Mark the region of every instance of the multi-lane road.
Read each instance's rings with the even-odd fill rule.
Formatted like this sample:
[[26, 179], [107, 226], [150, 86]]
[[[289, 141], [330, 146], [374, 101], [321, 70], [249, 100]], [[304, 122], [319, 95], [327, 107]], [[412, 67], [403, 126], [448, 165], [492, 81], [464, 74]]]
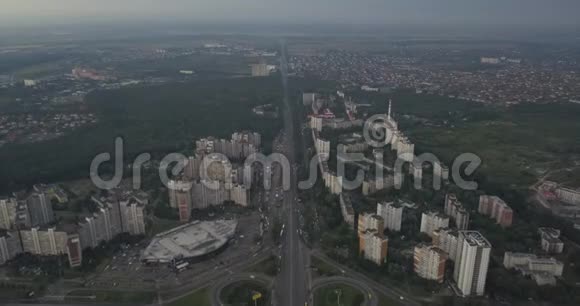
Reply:
[[296, 198], [297, 178], [295, 170], [295, 160], [294, 131], [293, 106], [290, 101], [287, 74], [287, 69], [286, 48], [283, 41], [281, 44], [281, 55], [280, 66], [281, 78], [283, 89], [284, 108], [283, 119], [284, 123], [283, 152], [288, 159], [291, 166], [288, 174], [283, 173], [282, 175], [290, 175], [290, 189], [284, 192], [284, 198], [283, 202], [284, 212], [284, 231], [282, 239], [281, 258], [281, 268], [275, 284], [275, 306], [287, 306], [306, 305], [310, 287], [310, 282], [307, 271], [309, 264], [309, 257], [301, 240], [298, 231], [298, 211], [296, 205]]
[[[312, 280], [310, 273], [310, 256], [312, 251], [303, 243], [299, 233], [299, 217], [300, 211], [297, 204], [297, 186], [295, 138], [301, 135], [295, 135], [293, 108], [289, 94], [287, 72], [286, 46], [282, 41], [281, 51], [280, 68], [284, 97], [284, 110], [283, 114], [284, 128], [275, 152], [283, 154], [288, 160], [290, 165], [289, 170], [277, 165], [272, 167], [272, 173], [271, 190], [265, 191], [263, 200], [268, 203], [271, 217], [279, 218], [284, 227], [278, 250], [280, 258], [280, 271], [272, 283], [272, 306], [312, 306], [313, 289], [329, 284], [344, 283], [360, 289], [366, 296], [365, 305], [377, 306], [377, 298], [373, 291], [379, 292], [402, 305], [418, 305], [418, 303], [408, 296], [402, 297], [403, 293], [398, 290], [389, 289], [353, 271], [349, 271], [342, 277]], [[231, 265], [227, 271], [214, 271], [213, 277], [196, 277], [164, 294], [172, 297], [156, 303], [166, 304], [176, 300], [188, 294], [192, 289], [201, 287], [211, 279], [217, 282], [229, 283], [240, 277], [248, 277], [242, 272], [244, 268], [265, 259], [268, 255], [269, 251], [263, 250], [254, 255], [260, 255]], [[282, 191], [284, 176], [290, 176], [290, 189]], [[214, 290], [212, 297], [212, 305], [219, 304], [218, 290]], [[317, 257], [326, 261], [333, 265], [338, 265], [332, 262], [322, 254], [314, 251]], [[283, 196], [281, 206], [277, 195]], [[344, 272], [346, 267], [338, 267]], [[109, 306], [104, 303], [99, 306]]]

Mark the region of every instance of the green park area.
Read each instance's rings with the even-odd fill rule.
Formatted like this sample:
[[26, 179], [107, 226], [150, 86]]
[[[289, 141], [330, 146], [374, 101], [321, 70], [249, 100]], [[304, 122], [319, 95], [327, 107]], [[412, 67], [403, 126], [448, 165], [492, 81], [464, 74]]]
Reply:
[[311, 268], [313, 269], [317, 276], [322, 277], [328, 277], [338, 275], [340, 274], [340, 271], [329, 264], [316, 257], [311, 256]]
[[247, 269], [245, 270], [248, 272], [263, 273], [261, 274], [267, 275], [271, 277], [274, 277], [278, 274], [279, 264], [277, 256], [273, 255], [272, 255], [267, 258], [255, 264]]
[[536, 182], [538, 178], [550, 171], [574, 166], [573, 160], [579, 156], [580, 140], [577, 136], [577, 132], [580, 128], [580, 106], [568, 103], [544, 105], [524, 104], [507, 107], [503, 106], [492, 106], [440, 96], [418, 94], [402, 91], [389, 94], [378, 94], [360, 93], [354, 94], [361, 103], [369, 102], [373, 105], [371, 113], [387, 112], [388, 100], [392, 98], [394, 115], [400, 127], [412, 140], [416, 145], [416, 153], [433, 153], [449, 166], [456, 156], [462, 153], [474, 153], [482, 159], [480, 171], [488, 180], [498, 184], [516, 187], [526, 187]]
[[260, 283], [251, 281], [243, 281], [234, 283], [227, 286], [223, 289], [220, 296], [222, 303], [229, 305], [248, 305], [263, 306], [270, 305], [270, 290], [266, 288]]
[[364, 294], [357, 289], [350, 286], [344, 285], [329, 285], [316, 290], [314, 294], [314, 306], [358, 306], [362, 305], [365, 299]]

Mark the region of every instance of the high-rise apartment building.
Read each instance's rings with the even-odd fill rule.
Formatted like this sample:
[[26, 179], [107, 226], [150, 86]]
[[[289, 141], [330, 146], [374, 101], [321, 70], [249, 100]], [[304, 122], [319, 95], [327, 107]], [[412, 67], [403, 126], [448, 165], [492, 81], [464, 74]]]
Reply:
[[384, 219], [384, 223], [385, 229], [389, 229], [391, 231], [395, 231], [397, 232], [401, 230], [402, 218], [403, 212], [403, 208], [400, 204], [393, 202], [381, 202], [377, 204], [377, 214]]
[[362, 233], [370, 230], [382, 234], [384, 230], [384, 221], [382, 217], [378, 215], [374, 214], [364, 213], [360, 213], [358, 219], [358, 233]]
[[479, 201], [478, 213], [488, 216], [497, 221], [495, 222], [503, 227], [507, 227], [511, 226], [513, 219], [513, 212], [511, 208], [500, 198], [496, 196], [481, 195]]
[[448, 259], [454, 261], [456, 260], [458, 245], [458, 232], [456, 229], [442, 228], [433, 232], [432, 240], [432, 244], [437, 247], [444, 251], [448, 254]]
[[0, 265], [1, 265], [14, 258], [18, 254], [22, 253], [22, 250], [19, 237], [17, 231], [10, 232], [6, 231], [0, 231]]
[[363, 255], [367, 259], [373, 262], [378, 265], [383, 265], [386, 261], [387, 252], [388, 246], [388, 239], [381, 234], [373, 230], [367, 230], [359, 234], [359, 253]]
[[466, 209], [464, 208], [462, 204], [457, 198], [456, 194], [448, 193], [445, 198], [445, 213], [452, 218], [455, 222], [457, 229], [462, 230], [467, 230], [469, 225], [470, 216]]
[[22, 246], [22, 252], [30, 253], [34, 255], [51, 256], [67, 255], [69, 260], [69, 265], [72, 267], [80, 266], [82, 262], [82, 253], [80, 240], [80, 236], [75, 233], [76, 229], [68, 229], [70, 230], [51, 228], [43, 229], [36, 227], [29, 229], [20, 231], [20, 235]]
[[414, 249], [414, 272], [420, 277], [425, 279], [432, 280], [442, 283], [444, 281], [445, 273], [445, 264], [448, 257], [447, 253], [436, 247], [424, 244], [419, 244]]
[[449, 225], [449, 217], [445, 215], [434, 211], [422, 213], [420, 232], [425, 233], [433, 238], [433, 232], [441, 228], [447, 228]]
[[58, 231], [54, 228], [43, 229], [36, 227], [29, 229], [20, 231], [22, 242], [23, 251], [36, 255], [41, 255], [45, 256], [52, 255], [59, 255], [66, 254], [67, 250], [67, 243], [68, 237], [66, 232], [62, 231]]
[[171, 208], [177, 208], [179, 213], [179, 217], [181, 222], [188, 222], [190, 218], [191, 212], [193, 206], [192, 199], [192, 182], [186, 181], [177, 181], [171, 180], [168, 184], [168, 188], [170, 203]]
[[95, 248], [101, 243], [110, 241], [123, 232], [132, 235], [140, 235], [145, 234], [145, 206], [148, 200], [137, 194], [131, 192], [127, 193], [120, 190], [115, 190], [110, 193], [108, 197], [98, 198], [93, 197], [93, 201], [97, 203], [99, 207], [98, 211], [91, 216], [86, 218], [79, 224], [78, 231], [80, 241], [83, 249], [88, 247]]
[[46, 225], [54, 221], [54, 215], [51, 202], [47, 196], [44, 192], [34, 192], [29, 195], [27, 199], [27, 203], [30, 219], [31, 226], [39, 226]]
[[125, 231], [132, 235], [145, 235], [145, 207], [144, 205], [133, 200], [126, 201], [121, 202], [121, 211], [123, 223]]
[[465, 296], [480, 296], [484, 294], [491, 251], [491, 245], [487, 239], [480, 233], [476, 231], [459, 231], [458, 242], [457, 256], [454, 269], [454, 279], [460, 292]]
[[4, 229], [8, 230], [13, 228], [15, 222], [17, 210], [17, 206], [18, 204], [15, 198], [5, 197], [0, 198], [0, 229]]

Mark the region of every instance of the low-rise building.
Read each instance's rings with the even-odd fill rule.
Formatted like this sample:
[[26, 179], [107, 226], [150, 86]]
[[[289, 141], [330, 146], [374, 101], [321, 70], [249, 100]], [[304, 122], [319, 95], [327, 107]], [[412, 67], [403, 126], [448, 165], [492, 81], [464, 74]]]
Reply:
[[531, 276], [536, 281], [538, 285], [556, 285], [556, 277], [562, 276], [564, 265], [563, 263], [553, 258], [539, 257], [533, 254], [507, 252], [504, 255], [504, 259], [503, 264], [506, 269], [515, 269], [527, 276]]
[[569, 204], [578, 205], [580, 205], [580, 190], [568, 187], [561, 186], [555, 189], [555, 191], [557, 196], [560, 200]]

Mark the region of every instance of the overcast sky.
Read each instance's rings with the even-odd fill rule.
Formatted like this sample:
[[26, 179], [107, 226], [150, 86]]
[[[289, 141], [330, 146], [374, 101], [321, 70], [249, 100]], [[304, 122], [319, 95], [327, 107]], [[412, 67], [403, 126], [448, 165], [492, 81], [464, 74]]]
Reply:
[[369, 24], [536, 24], [544, 25], [559, 24], [579, 24], [580, 0], [0, 0], [0, 19], [5, 23], [18, 23], [69, 22], [108, 20], [124, 20], [146, 19], [220, 23], [224, 22], [261, 23], [269, 22], [292, 23], [346, 23]]

